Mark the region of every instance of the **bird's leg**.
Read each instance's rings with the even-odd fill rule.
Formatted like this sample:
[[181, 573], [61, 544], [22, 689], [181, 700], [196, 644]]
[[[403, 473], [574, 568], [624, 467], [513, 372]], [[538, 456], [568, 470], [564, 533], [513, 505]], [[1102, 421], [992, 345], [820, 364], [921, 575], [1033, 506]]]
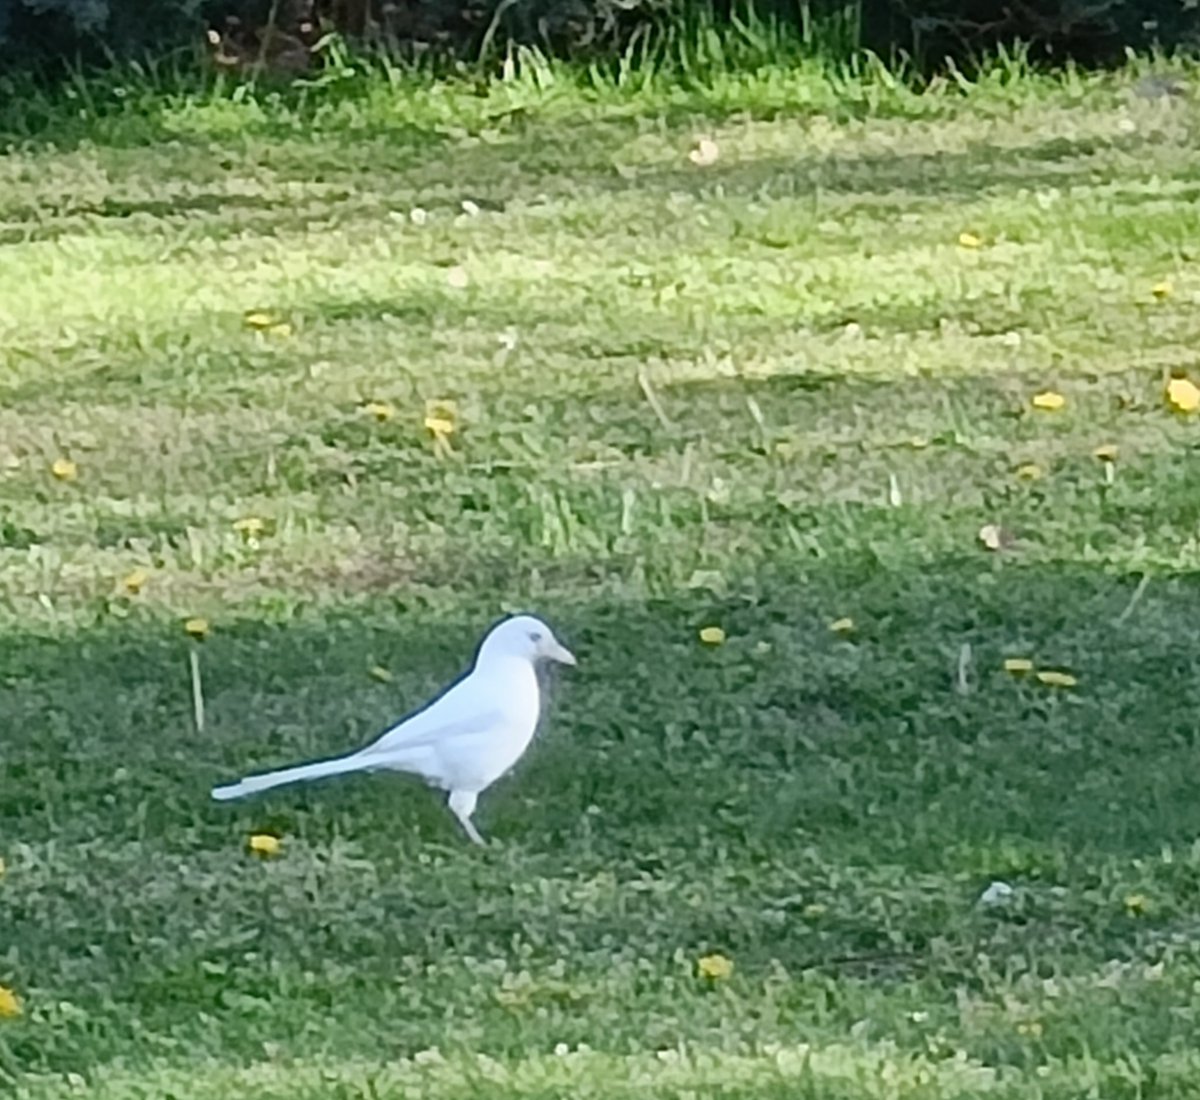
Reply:
[[485, 841], [472, 822], [471, 818], [477, 803], [477, 793], [468, 791], [456, 790], [451, 792], [448, 798], [448, 805], [464, 829], [470, 839], [477, 845], [485, 845]]

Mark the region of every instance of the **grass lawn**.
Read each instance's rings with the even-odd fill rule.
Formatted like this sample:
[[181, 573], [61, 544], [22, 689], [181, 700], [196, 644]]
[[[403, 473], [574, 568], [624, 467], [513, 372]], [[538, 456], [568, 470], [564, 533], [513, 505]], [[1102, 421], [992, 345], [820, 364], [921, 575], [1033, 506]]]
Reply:
[[[418, 1097], [1185, 1097], [1197, 1092], [1200, 960], [1200, 421], [1163, 400], [1170, 372], [1200, 372], [1200, 116], [1196, 99], [1139, 97], [1134, 74], [1003, 81], [915, 96], [877, 74], [843, 85], [778, 70], [689, 91], [586, 93], [544, 69], [488, 91], [389, 88], [296, 105], [267, 97], [155, 95], [16, 140], [0, 159], [0, 980], [0, 1081], [19, 1099]], [[545, 731], [514, 775], [483, 796], [477, 820], [491, 847], [473, 849], [435, 794], [402, 777], [355, 776], [220, 806], [207, 800], [212, 783], [359, 745], [458, 671], [486, 625], [515, 607], [542, 613], [582, 662], [557, 678]], [[188, 647], [200, 655], [207, 723], [193, 728]], [[276, 858], [256, 859], [246, 840], [262, 830], [283, 837]], [[1007, 903], [978, 904], [992, 879], [1014, 887]], [[698, 960], [717, 953], [733, 970], [705, 978]], [[208, 620], [204, 642], [184, 634], [187, 617]]]

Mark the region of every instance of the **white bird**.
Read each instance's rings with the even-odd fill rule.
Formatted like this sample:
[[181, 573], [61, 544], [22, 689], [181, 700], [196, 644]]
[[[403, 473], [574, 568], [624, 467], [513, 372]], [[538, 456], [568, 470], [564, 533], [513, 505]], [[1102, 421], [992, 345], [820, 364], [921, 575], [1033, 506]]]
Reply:
[[447, 803], [472, 842], [485, 843], [471, 819], [480, 794], [515, 765], [530, 743], [540, 717], [541, 695], [535, 667], [540, 660], [575, 665], [577, 660], [556, 638], [548, 626], [535, 616], [520, 615], [501, 621], [483, 638], [470, 671], [424, 707], [395, 724], [371, 744], [347, 755], [247, 777], [236, 783], [212, 789], [212, 798], [224, 801], [290, 783], [357, 771], [391, 770], [415, 774], [448, 793]]

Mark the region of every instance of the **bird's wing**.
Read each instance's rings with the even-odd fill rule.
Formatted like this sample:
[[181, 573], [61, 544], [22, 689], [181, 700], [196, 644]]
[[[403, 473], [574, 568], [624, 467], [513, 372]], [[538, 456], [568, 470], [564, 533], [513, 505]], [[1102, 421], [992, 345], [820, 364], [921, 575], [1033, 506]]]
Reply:
[[490, 692], [480, 691], [481, 685], [468, 675], [424, 708], [403, 719], [359, 752], [364, 757], [431, 745], [444, 739], [486, 732], [504, 725], [505, 716]]

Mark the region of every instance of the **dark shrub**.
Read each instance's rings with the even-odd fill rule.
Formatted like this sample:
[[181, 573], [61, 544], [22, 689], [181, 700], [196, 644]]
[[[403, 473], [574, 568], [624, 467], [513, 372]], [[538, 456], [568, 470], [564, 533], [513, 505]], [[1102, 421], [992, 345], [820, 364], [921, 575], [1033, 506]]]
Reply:
[[[557, 53], [617, 54], [637, 32], [708, 13], [719, 22], [746, 12], [745, 0], [281, 0], [0, 0], [0, 47], [12, 58], [124, 55], [202, 42], [206, 29], [236, 27], [253, 39], [273, 17], [283, 33], [305, 39], [303, 28], [335, 27], [352, 36], [366, 35], [399, 45], [419, 44], [471, 57], [486, 43], [498, 48], [511, 41], [536, 44]], [[1200, 46], [1200, 6], [1193, 0], [783, 0], [755, 0], [756, 12], [802, 29], [830, 20], [859, 27], [859, 43], [885, 56], [900, 49], [925, 65], [938, 64], [948, 55], [962, 62], [1018, 40], [1028, 44], [1035, 59], [1059, 60], [1069, 57], [1101, 63], [1121, 58], [1126, 48]]]

